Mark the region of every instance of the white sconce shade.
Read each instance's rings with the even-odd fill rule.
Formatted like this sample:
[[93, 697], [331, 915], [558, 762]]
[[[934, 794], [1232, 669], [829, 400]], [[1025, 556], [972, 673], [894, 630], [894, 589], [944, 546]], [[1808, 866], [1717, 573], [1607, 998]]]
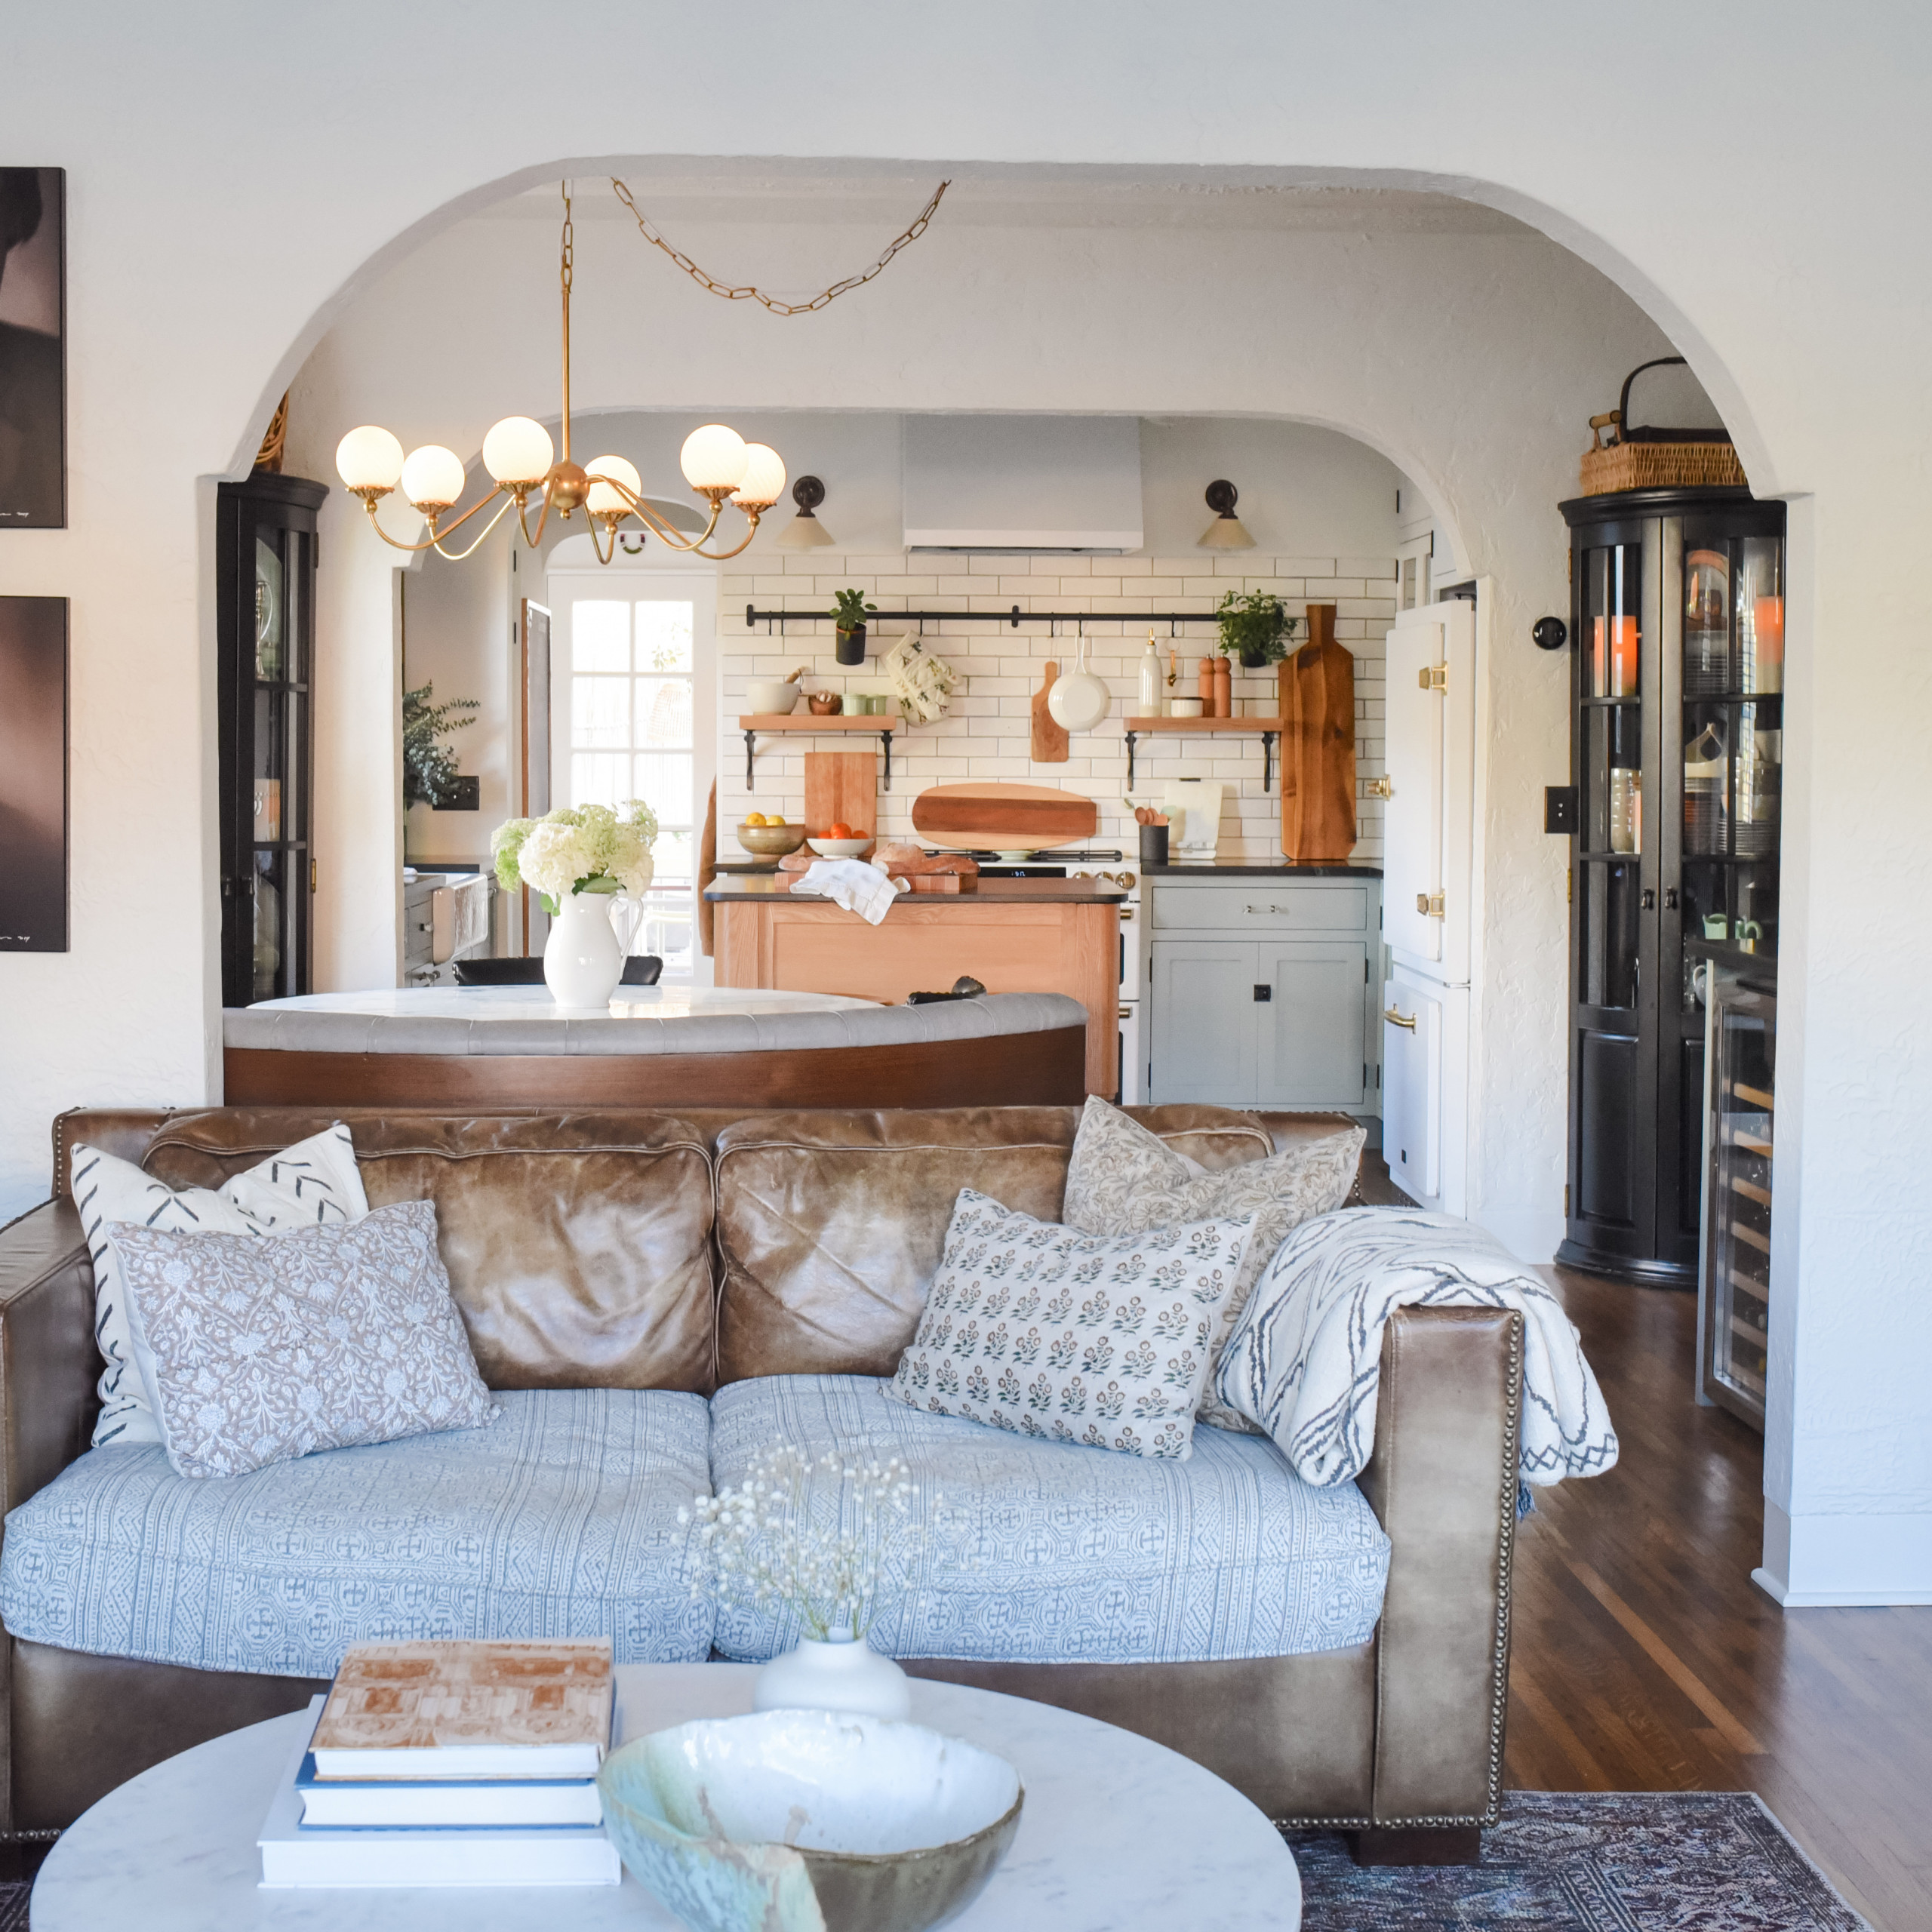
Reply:
[[812, 512], [803, 510], [782, 528], [776, 540], [777, 547], [792, 550], [832, 546], [835, 540]]
[[635, 495], [641, 495], [641, 480], [637, 469], [621, 457], [606, 455], [596, 457], [586, 467], [592, 481], [586, 502], [586, 509], [590, 515], [610, 514], [620, 516], [630, 513], [632, 506], [611, 483], [620, 484]]
[[401, 467], [401, 486], [407, 499], [418, 509], [448, 508], [460, 500], [465, 484], [464, 466], [454, 452], [440, 445], [424, 445], [411, 453]]
[[687, 438], [681, 449], [680, 465], [688, 481], [694, 491], [719, 490], [728, 493], [737, 490], [744, 479], [749, 461], [748, 448], [737, 433], [724, 425], [701, 426]]
[[549, 433], [540, 424], [528, 417], [514, 416], [500, 421], [488, 432], [482, 447], [483, 467], [498, 485], [533, 487], [546, 476], [554, 461], [554, 447]]
[[1217, 512], [1214, 520], [1198, 540], [1197, 547], [1230, 550], [1254, 548], [1254, 540], [1234, 512], [1239, 492], [1230, 481], [1219, 478], [1208, 486], [1204, 498], [1209, 507]]
[[352, 430], [340, 440], [336, 455], [337, 469], [344, 485], [352, 491], [369, 490], [386, 491], [394, 489], [402, 473], [405, 463], [403, 448], [394, 435], [378, 426], [364, 426]]
[[762, 510], [774, 505], [783, 492], [786, 481], [786, 466], [777, 452], [765, 445], [754, 443], [746, 445], [748, 460], [744, 475], [731, 500], [741, 506]]

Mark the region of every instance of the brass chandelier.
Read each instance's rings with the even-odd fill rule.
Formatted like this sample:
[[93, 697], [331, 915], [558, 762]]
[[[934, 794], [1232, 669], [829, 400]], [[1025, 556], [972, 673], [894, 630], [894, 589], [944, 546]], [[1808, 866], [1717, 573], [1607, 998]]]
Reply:
[[[466, 483], [465, 465], [450, 448], [428, 444], [405, 455], [399, 440], [386, 429], [369, 424], [350, 431], [337, 446], [337, 465], [344, 486], [361, 500], [377, 534], [389, 546], [411, 553], [431, 549], [455, 561], [470, 556], [513, 507], [525, 545], [537, 547], [552, 510], [565, 522], [583, 509], [599, 564], [610, 564], [617, 552], [618, 527], [633, 516], [672, 548], [715, 561], [737, 556], [752, 541], [761, 516], [781, 497], [787, 477], [784, 462], [769, 446], [746, 441], [725, 425], [709, 424], [693, 432], [681, 448], [680, 465], [691, 489], [710, 503], [705, 530], [694, 537], [676, 531], [649, 506], [637, 469], [621, 456], [598, 456], [586, 468], [571, 456], [571, 313], [574, 245], [570, 186], [561, 187], [564, 210], [560, 249], [562, 358], [561, 456], [557, 457], [549, 433], [534, 419], [515, 415], [497, 422], [483, 441], [481, 462], [504, 500], [466, 547], [455, 552], [444, 547], [447, 539], [491, 506], [488, 495], [451, 521], [443, 521], [461, 499]], [[429, 535], [420, 543], [405, 543], [381, 529], [377, 506], [399, 485], [407, 500], [426, 519]], [[728, 500], [744, 513], [748, 526], [734, 549], [706, 550]], [[528, 501], [540, 492], [543, 504], [534, 531], [528, 521]]]

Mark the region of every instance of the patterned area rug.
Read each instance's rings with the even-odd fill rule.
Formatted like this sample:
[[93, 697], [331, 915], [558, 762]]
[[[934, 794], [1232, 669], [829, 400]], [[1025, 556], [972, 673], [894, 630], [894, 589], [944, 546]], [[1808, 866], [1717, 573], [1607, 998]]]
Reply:
[[1506, 1793], [1501, 1826], [1484, 1834], [1483, 1862], [1473, 1866], [1364, 1870], [1355, 1866], [1344, 1840], [1332, 1833], [1288, 1833], [1303, 1878], [1305, 1932], [1503, 1932], [1535, 1927], [1537, 1932], [1870, 1932], [1755, 1795], [1749, 1793], [1555, 1794]]

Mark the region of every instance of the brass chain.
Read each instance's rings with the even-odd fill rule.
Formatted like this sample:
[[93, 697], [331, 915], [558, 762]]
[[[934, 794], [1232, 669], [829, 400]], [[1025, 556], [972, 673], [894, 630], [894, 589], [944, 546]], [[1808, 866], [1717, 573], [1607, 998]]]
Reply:
[[566, 181], [561, 186], [564, 214], [561, 240], [560, 277], [561, 291], [567, 297], [572, 288], [574, 263], [574, 226], [572, 219], [572, 198], [569, 182]]
[[638, 208], [626, 183], [612, 177], [612, 186], [618, 198], [632, 213], [642, 235], [708, 291], [728, 300], [753, 299], [775, 315], [789, 315], [816, 312], [843, 294], [862, 286], [878, 275], [900, 250], [923, 235], [950, 183], [944, 180], [914, 223], [888, 247], [870, 269], [826, 288], [806, 303], [785, 303], [768, 295], [753, 285], [725, 285], [709, 275], [663, 237]]

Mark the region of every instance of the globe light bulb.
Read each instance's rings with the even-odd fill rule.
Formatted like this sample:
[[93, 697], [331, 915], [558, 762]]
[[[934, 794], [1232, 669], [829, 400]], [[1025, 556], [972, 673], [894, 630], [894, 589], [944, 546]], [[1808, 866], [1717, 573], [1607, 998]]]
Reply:
[[369, 425], [355, 428], [340, 439], [336, 455], [337, 467], [344, 485], [352, 491], [368, 490], [384, 492], [394, 489], [404, 469], [404, 452], [401, 443], [390, 432], [377, 426]]
[[786, 484], [786, 472], [784, 463], [776, 451], [765, 445], [754, 443], [746, 445], [748, 460], [744, 475], [731, 501], [744, 508], [768, 509], [779, 500]]
[[443, 446], [425, 445], [411, 453], [401, 467], [401, 482], [406, 498], [419, 510], [447, 509], [460, 499], [465, 484], [465, 467], [454, 453]]
[[498, 422], [485, 436], [481, 452], [484, 468], [498, 485], [533, 488], [546, 475], [554, 460], [554, 448], [550, 435], [540, 423], [527, 417], [513, 416]]
[[735, 491], [744, 478], [749, 459], [747, 447], [737, 433], [724, 426], [713, 424], [694, 430], [685, 440], [681, 450], [680, 464], [685, 478], [694, 491]]
[[596, 457], [586, 468], [592, 481], [586, 504], [586, 512], [593, 515], [605, 514], [621, 516], [630, 512], [632, 506], [611, 485], [612, 481], [620, 484], [635, 495], [641, 495], [641, 482], [638, 471], [627, 460], [614, 454]]

